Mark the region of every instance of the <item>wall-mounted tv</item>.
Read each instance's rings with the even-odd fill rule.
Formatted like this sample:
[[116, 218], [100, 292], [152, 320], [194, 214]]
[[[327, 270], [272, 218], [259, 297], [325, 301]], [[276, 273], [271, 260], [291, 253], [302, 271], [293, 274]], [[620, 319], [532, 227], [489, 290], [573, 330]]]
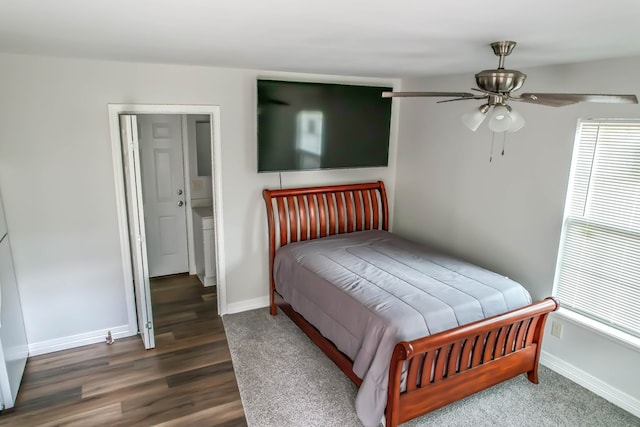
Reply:
[[381, 97], [381, 92], [393, 90], [389, 87], [383, 87], [266, 80], [257, 80], [258, 120], [258, 172], [267, 172], [324, 169], [388, 166], [391, 107], [391, 99]]

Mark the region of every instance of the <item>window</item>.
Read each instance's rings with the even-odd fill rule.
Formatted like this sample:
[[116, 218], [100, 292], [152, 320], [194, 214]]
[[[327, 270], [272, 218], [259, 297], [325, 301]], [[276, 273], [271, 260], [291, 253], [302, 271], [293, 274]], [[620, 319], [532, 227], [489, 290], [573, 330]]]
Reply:
[[579, 122], [576, 137], [555, 281], [556, 294], [563, 307], [640, 338], [640, 121], [583, 120]]

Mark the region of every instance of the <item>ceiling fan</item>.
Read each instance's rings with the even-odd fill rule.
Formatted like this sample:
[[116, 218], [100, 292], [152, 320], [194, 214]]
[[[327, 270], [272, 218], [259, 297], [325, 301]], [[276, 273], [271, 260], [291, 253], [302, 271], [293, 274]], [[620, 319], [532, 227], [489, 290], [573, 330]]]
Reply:
[[504, 69], [504, 64], [506, 56], [510, 55], [516, 45], [515, 41], [499, 41], [491, 44], [493, 51], [499, 58], [498, 68], [485, 70], [475, 74], [477, 88], [470, 89], [478, 93], [460, 92], [382, 92], [382, 98], [397, 97], [450, 97], [451, 99], [438, 101], [438, 103], [465, 100], [487, 100], [484, 104], [461, 117], [463, 122], [471, 131], [476, 131], [485, 119], [491, 109], [489, 128], [495, 132], [514, 132], [522, 128], [525, 123], [524, 118], [509, 105], [508, 101], [515, 101], [557, 107], [565, 106], [581, 102], [618, 103], [638, 103], [637, 95], [597, 94], [556, 93], [524, 93], [517, 95], [512, 94], [521, 88], [526, 78], [525, 74], [517, 70]]

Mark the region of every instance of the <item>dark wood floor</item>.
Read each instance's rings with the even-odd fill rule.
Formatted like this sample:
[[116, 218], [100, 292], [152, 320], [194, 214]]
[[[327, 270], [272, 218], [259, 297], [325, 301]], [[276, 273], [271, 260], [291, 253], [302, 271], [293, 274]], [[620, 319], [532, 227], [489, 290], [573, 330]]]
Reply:
[[0, 425], [49, 426], [82, 426], [105, 425], [147, 426], [151, 425], [174, 426], [247, 426], [222, 322], [216, 311], [215, 287], [204, 288], [195, 276], [177, 275], [152, 280], [152, 295], [156, 341], [156, 349], [145, 351], [139, 336], [116, 340], [111, 346], [101, 343], [29, 358], [15, 408], [0, 415]]

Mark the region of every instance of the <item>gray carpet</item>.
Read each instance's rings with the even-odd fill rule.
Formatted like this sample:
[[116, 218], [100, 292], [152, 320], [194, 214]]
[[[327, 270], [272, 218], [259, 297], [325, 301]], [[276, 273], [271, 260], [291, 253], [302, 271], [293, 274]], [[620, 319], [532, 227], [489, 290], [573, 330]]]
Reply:
[[[266, 308], [242, 313], [224, 316], [223, 320], [247, 420], [250, 427], [315, 426], [360, 426], [353, 404], [357, 389], [346, 376], [281, 312], [275, 317], [270, 316]], [[534, 385], [523, 375], [404, 424], [403, 427], [440, 426], [640, 426], [640, 419], [623, 410], [545, 367], [540, 367], [540, 384]]]

